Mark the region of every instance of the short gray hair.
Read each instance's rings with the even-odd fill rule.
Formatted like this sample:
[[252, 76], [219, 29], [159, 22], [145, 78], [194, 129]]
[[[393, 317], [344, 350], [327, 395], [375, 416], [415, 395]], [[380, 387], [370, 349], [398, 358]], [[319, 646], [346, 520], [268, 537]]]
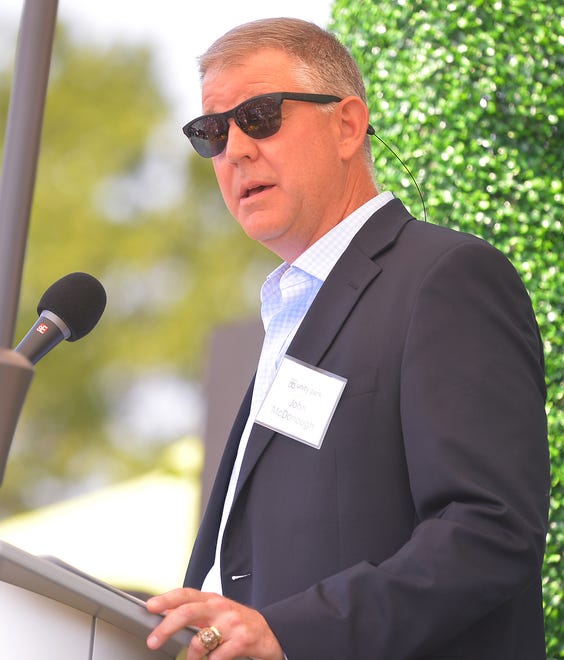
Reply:
[[234, 28], [216, 40], [199, 59], [200, 73], [202, 79], [210, 69], [222, 69], [238, 63], [260, 48], [270, 48], [282, 51], [296, 59], [298, 66], [296, 73], [299, 79], [312, 88], [311, 92], [331, 94], [343, 97], [351, 95], [358, 96], [366, 103], [366, 95], [364, 83], [358, 66], [346, 48], [334, 35], [314, 24], [300, 19], [290, 18], [268, 18], [250, 22]]

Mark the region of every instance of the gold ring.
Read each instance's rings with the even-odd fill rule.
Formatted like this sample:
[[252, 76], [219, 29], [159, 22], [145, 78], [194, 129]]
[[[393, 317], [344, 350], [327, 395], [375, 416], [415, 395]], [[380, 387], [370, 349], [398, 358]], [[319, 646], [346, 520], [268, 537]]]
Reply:
[[197, 633], [197, 636], [202, 645], [206, 648], [207, 651], [212, 651], [218, 647], [222, 641], [222, 636], [218, 630], [214, 625], [209, 627], [203, 628]]

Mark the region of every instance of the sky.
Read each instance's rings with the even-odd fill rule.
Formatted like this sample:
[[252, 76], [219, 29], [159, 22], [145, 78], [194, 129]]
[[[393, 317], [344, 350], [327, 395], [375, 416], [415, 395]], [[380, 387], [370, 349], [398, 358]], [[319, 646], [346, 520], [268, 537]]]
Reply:
[[[218, 37], [235, 25], [263, 17], [288, 16], [309, 20], [321, 26], [326, 26], [330, 16], [332, 0], [203, 0], [160, 0], [156, 2], [149, 0], [58, 0], [58, 18], [67, 24], [80, 41], [105, 43], [116, 39], [137, 41], [154, 44], [159, 74], [165, 90], [171, 101], [174, 115], [182, 123], [199, 114], [201, 109], [196, 58]], [[0, 23], [11, 23], [14, 27], [14, 40], [10, 44], [3, 38], [2, 51], [15, 50], [15, 40], [24, 0], [0, 0]]]

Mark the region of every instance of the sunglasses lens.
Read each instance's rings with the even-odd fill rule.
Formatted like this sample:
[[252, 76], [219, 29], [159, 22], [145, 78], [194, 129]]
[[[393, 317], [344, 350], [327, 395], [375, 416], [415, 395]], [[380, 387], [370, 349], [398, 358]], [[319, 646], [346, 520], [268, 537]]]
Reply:
[[201, 118], [193, 122], [186, 128], [185, 133], [192, 145], [199, 155], [208, 158], [216, 156], [222, 152], [227, 142], [228, 126], [227, 122], [223, 117], [210, 115]]
[[227, 143], [229, 126], [228, 118], [233, 117], [238, 127], [246, 134], [255, 139], [267, 138], [275, 134], [280, 128], [282, 119], [281, 114], [281, 99], [267, 95], [249, 100], [228, 113], [221, 113], [203, 116], [187, 124], [183, 130], [198, 154], [207, 158], [217, 156], [224, 150]]
[[239, 107], [235, 114], [235, 120], [238, 126], [249, 136], [256, 139], [260, 139], [269, 137], [273, 135], [280, 129], [281, 123], [281, 102], [269, 96], [262, 96], [262, 97], [251, 100]]

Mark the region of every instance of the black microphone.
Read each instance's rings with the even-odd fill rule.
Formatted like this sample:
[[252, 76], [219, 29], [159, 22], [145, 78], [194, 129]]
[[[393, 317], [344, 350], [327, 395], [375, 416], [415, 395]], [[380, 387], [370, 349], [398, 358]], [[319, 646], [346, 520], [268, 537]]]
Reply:
[[101, 283], [94, 277], [86, 273], [76, 272], [67, 275], [55, 282], [45, 291], [38, 304], [37, 311], [39, 317], [34, 325], [16, 347], [17, 352], [24, 355], [32, 364], [36, 363], [53, 348], [65, 339], [72, 342], [82, 338], [94, 328], [104, 311], [106, 303], [106, 293]]

